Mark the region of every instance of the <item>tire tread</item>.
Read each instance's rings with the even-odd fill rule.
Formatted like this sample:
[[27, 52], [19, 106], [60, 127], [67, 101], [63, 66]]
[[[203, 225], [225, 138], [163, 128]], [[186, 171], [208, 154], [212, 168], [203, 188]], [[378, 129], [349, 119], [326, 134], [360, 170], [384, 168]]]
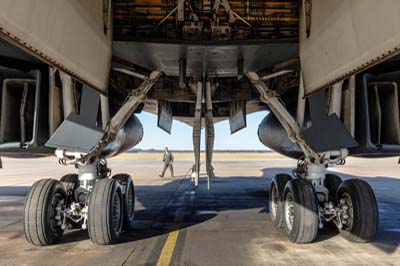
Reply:
[[308, 243], [312, 242], [317, 237], [319, 221], [318, 217], [317, 200], [314, 190], [312, 186], [308, 181], [301, 179], [293, 179], [289, 181], [285, 188], [284, 196], [286, 196], [289, 191], [292, 193], [295, 203], [295, 221], [297, 216], [298, 222], [294, 221], [292, 230], [290, 232], [285, 222], [285, 230], [290, 240], [296, 243]]
[[[33, 185], [29, 191], [25, 202], [24, 211], [24, 219], [23, 223], [25, 236], [28, 242], [34, 245], [43, 246], [51, 244], [55, 242], [61, 235], [57, 235], [52, 233], [47, 230], [48, 222], [46, 216], [47, 211], [46, 207], [50, 198], [50, 193], [55, 189], [59, 189], [63, 188], [59, 182], [59, 181], [52, 179], [41, 179], [33, 184]], [[59, 187], [56, 185], [59, 184]]]
[[110, 217], [112, 209], [112, 196], [113, 192], [117, 193], [121, 193], [119, 186], [117, 188], [117, 182], [112, 179], [104, 179], [97, 181], [93, 189], [89, 198], [89, 208], [88, 229], [89, 235], [92, 242], [101, 245], [106, 245], [114, 243], [118, 241], [119, 236], [114, 236], [111, 231], [112, 227]]
[[[277, 174], [273, 179], [271, 182], [270, 186], [269, 195], [269, 207], [271, 207], [271, 196], [272, 186], [276, 186], [277, 191], [278, 195], [278, 208], [275, 219], [270, 214], [270, 217], [275, 226], [279, 228], [282, 228], [284, 223], [283, 212], [283, 193], [287, 182], [293, 178], [290, 175], [286, 174]], [[270, 212], [271, 213], [271, 209]]]
[[343, 237], [349, 241], [359, 243], [363, 243], [371, 241], [374, 237], [378, 227], [379, 219], [379, 215], [376, 200], [374, 193], [372, 189], [368, 183], [362, 180], [356, 179], [350, 179], [343, 182], [339, 189], [339, 193], [348, 192], [352, 198], [353, 204], [353, 210], [355, 215], [359, 219], [353, 219], [353, 227], [350, 231], [341, 229], [339, 230]]

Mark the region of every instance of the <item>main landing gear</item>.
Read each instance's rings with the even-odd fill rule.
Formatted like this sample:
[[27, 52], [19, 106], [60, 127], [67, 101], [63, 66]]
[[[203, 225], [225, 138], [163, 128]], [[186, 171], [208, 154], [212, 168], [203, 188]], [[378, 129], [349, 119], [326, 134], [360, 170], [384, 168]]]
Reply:
[[[62, 177], [60, 181], [53, 179], [45, 179], [37, 181], [32, 187], [27, 196], [24, 211], [24, 228], [26, 239], [32, 244], [40, 246], [49, 245], [54, 243], [61, 238], [65, 229], [70, 228], [81, 228], [88, 231], [91, 241], [96, 244], [105, 245], [115, 243], [119, 241], [123, 230], [132, 229], [134, 220], [135, 203], [134, 186], [131, 176], [124, 174], [117, 174], [110, 178], [111, 172], [102, 153], [138, 107], [145, 99], [148, 92], [161, 76], [161, 72], [154, 71], [147, 77], [139, 87], [131, 92], [122, 106], [112, 119], [104, 123], [104, 130], [100, 134], [90, 126], [78, 126], [79, 118], [62, 124], [57, 131], [59, 135], [51, 138], [53, 146], [57, 148], [56, 155], [62, 165], [74, 165], [78, 170], [78, 174], [70, 174]], [[83, 130], [91, 129], [87, 132], [95, 137], [100, 135], [94, 145], [84, 150], [76, 150], [90, 140], [92, 139], [86, 136], [85, 143], [80, 142], [79, 135], [77, 143], [70, 143], [76, 140], [75, 135], [71, 136], [69, 132], [75, 132], [77, 127]], [[58, 144], [65, 139], [69, 139], [68, 143]]]
[[302, 178], [292, 178], [288, 175], [284, 174], [278, 174], [273, 179], [270, 186], [270, 218], [276, 226], [284, 229], [289, 239], [294, 242], [299, 243], [309, 243], [315, 240], [319, 228], [323, 227], [325, 223], [332, 222], [337, 226], [341, 235], [349, 241], [362, 243], [371, 241], [376, 233], [378, 225], [378, 211], [376, 199], [372, 190], [368, 183], [362, 180], [354, 179], [346, 180], [342, 182], [338, 176], [330, 174], [325, 175], [324, 187], [329, 191], [323, 192], [317, 192], [310, 181]]
[[[378, 228], [378, 211], [376, 198], [371, 188], [367, 182], [361, 180], [353, 179], [342, 181], [339, 176], [326, 173], [326, 165], [343, 162], [348, 154], [347, 148], [330, 151], [316, 152], [305, 142], [300, 126], [279, 100], [279, 95], [274, 91], [270, 90], [254, 71], [245, 74], [260, 94], [260, 99], [268, 105], [286, 131], [290, 140], [300, 147], [304, 155], [304, 159], [299, 160], [297, 167], [293, 173], [293, 177], [287, 174], [279, 174], [274, 177], [270, 185], [269, 202], [270, 217], [275, 226], [284, 229], [289, 239], [296, 243], [309, 243], [315, 240], [319, 229], [323, 227], [325, 223], [331, 222], [335, 224], [343, 237], [352, 242], [367, 242], [372, 240]], [[302, 101], [301, 92], [298, 99]], [[319, 111], [323, 111], [324, 105]], [[304, 116], [304, 110], [300, 116]]]
[[[61, 238], [65, 229], [70, 228], [77, 228], [88, 229], [89, 236], [93, 243], [104, 245], [118, 242], [123, 229], [131, 229], [134, 221], [134, 205], [135, 201], [134, 192], [134, 186], [132, 178], [126, 174], [118, 174], [109, 179], [106, 175], [99, 176], [95, 179], [88, 178], [89, 172], [85, 171], [84, 175], [81, 171], [79, 178], [76, 174], [65, 175], [60, 181], [53, 179], [43, 179], [36, 182], [32, 187], [28, 194], [24, 210], [24, 229], [27, 240], [32, 244], [40, 246], [49, 245], [54, 243]], [[90, 185], [85, 187], [80, 185], [83, 179]], [[97, 171], [99, 167], [91, 168]]]

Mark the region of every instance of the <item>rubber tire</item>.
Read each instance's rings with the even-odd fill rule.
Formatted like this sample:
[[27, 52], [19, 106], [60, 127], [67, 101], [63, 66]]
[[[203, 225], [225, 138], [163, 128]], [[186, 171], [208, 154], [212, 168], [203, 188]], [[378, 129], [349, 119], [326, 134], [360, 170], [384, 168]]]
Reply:
[[329, 190], [329, 195], [330, 199], [328, 199], [334, 203], [338, 202], [337, 201], [337, 192], [342, 182], [342, 180], [338, 175], [334, 174], [326, 174], [324, 183], [325, 187]]
[[353, 227], [349, 230], [339, 229], [340, 234], [346, 239], [352, 242], [361, 243], [365, 243], [371, 241], [374, 237], [378, 228], [379, 219], [379, 215], [377, 203], [375, 195], [372, 189], [368, 183], [362, 180], [356, 179], [350, 179], [343, 182], [339, 188], [338, 193], [339, 199], [343, 193], [346, 192], [351, 196], [353, 207], [354, 216], [353, 221]]
[[37, 246], [42, 246], [51, 245], [61, 238], [63, 231], [61, 227], [55, 231], [52, 230], [50, 224], [50, 209], [49, 209], [53, 196], [57, 193], [59, 193], [66, 198], [66, 193], [63, 185], [58, 180], [52, 179], [41, 179], [33, 184], [27, 196], [24, 207], [24, 215], [23, 219], [24, 233], [27, 240], [30, 243]]
[[285, 217], [285, 202], [284, 205], [284, 210], [283, 214], [284, 220], [284, 228], [288, 237], [292, 242], [299, 243], [310, 243], [314, 241], [317, 235], [319, 223], [318, 212], [318, 202], [313, 187], [310, 182], [302, 179], [293, 179], [288, 181], [285, 187], [283, 199], [286, 200], [288, 194], [291, 193], [294, 200], [294, 219], [292, 229], [289, 229]]
[[96, 182], [92, 191], [89, 196], [88, 221], [88, 231], [91, 241], [96, 244], [105, 245], [117, 243], [120, 239], [123, 220], [123, 212], [122, 210], [120, 219], [121, 223], [119, 229], [115, 230], [114, 231], [112, 219], [113, 198], [116, 193], [119, 194], [121, 201], [121, 207], [123, 211], [123, 200], [122, 190], [119, 182], [113, 179], [105, 178], [106, 179], [101, 179]]
[[[122, 188], [124, 201], [124, 221], [123, 228], [126, 229], [132, 229], [133, 227], [134, 220], [135, 202], [135, 193], [133, 180], [131, 176], [127, 174], [117, 174], [112, 177], [113, 179], [118, 180]], [[130, 213], [127, 208], [129, 199], [127, 194], [126, 193], [128, 187], [132, 188], [132, 192], [131, 196], [133, 201], [133, 209]]]
[[69, 183], [65, 187], [66, 190], [72, 189], [74, 192], [80, 185], [80, 183], [78, 174], [66, 174], [68, 175], [64, 175], [60, 180], [60, 182], [65, 183]]
[[[270, 218], [275, 226], [282, 229], [284, 221], [283, 216], [283, 202], [282, 198], [285, 186], [288, 181], [292, 179], [291, 175], [285, 174], [277, 174], [272, 180], [270, 185], [269, 196], [269, 208]], [[275, 216], [273, 214], [271, 210], [272, 210], [272, 192], [275, 187], [276, 189], [278, 198], [277, 207], [277, 212]]]

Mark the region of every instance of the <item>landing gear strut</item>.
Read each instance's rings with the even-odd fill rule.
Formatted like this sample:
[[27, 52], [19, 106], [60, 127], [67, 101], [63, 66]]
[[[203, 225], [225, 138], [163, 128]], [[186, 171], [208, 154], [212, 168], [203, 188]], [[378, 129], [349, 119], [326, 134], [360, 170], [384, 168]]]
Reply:
[[205, 122], [205, 129], [206, 133], [205, 137], [206, 151], [206, 158], [207, 184], [208, 189], [210, 189], [211, 180], [214, 178], [214, 169], [212, 165], [212, 161], [214, 142], [215, 136], [214, 129], [214, 125], [212, 109], [212, 86], [211, 81], [207, 80], [205, 83], [200, 81], [195, 82], [192, 87], [196, 95], [195, 110], [195, 114], [193, 124], [193, 143], [194, 151], [195, 163], [193, 167], [193, 174], [195, 187], [199, 185], [200, 169], [200, 152], [202, 120], [202, 103], [204, 98], [206, 105], [206, 112], [204, 116]]
[[132, 115], [135, 110], [144, 100], [148, 92], [160, 77], [161, 72], [152, 72], [137, 89], [130, 94], [120, 109], [105, 126], [104, 133], [95, 146], [91, 148], [89, 152], [77, 151], [73, 149], [74, 145], [68, 150], [64, 146], [57, 147], [56, 155], [62, 165], [74, 165], [78, 170], [78, 174], [70, 174], [62, 177], [60, 181], [49, 179], [40, 180], [34, 184], [27, 197], [24, 210], [24, 227], [26, 239], [32, 244], [41, 246], [52, 244], [60, 239], [66, 228], [81, 228], [88, 231], [91, 241], [96, 244], [105, 245], [118, 242], [123, 230], [132, 228], [134, 219], [134, 186], [132, 177], [126, 174], [118, 174], [110, 178], [112, 172], [107, 166], [106, 160], [102, 158], [102, 152]]
[[269, 89], [265, 83], [253, 71], [245, 74], [260, 94], [260, 99], [268, 105], [286, 131], [291, 141], [297, 144], [302, 150], [305, 157], [298, 162], [297, 168], [293, 172], [294, 178], [286, 174], [278, 174], [272, 181], [270, 186], [269, 207], [271, 219], [276, 227], [283, 227], [289, 239], [297, 243], [310, 243], [316, 238], [319, 228], [323, 227], [325, 222], [333, 222], [338, 228], [342, 236], [351, 242], [367, 242], [372, 240], [377, 230], [378, 224], [378, 211], [376, 199], [370, 186], [365, 181], [353, 179], [342, 181], [338, 176], [326, 173], [327, 164], [339, 163], [343, 161], [348, 153], [346, 147], [336, 151], [316, 152], [305, 142], [301, 128], [279, 100], [279, 95]]

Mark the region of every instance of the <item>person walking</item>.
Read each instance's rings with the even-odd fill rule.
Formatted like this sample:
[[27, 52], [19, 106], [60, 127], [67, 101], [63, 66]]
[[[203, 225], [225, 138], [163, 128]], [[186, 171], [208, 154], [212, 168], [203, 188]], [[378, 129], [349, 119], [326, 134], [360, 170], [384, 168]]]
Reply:
[[173, 166], [174, 158], [173, 153], [169, 151], [168, 147], [165, 147], [163, 157], [164, 166], [162, 171], [160, 175], [158, 175], [162, 178], [164, 177], [166, 169], [169, 168], [171, 173], [171, 177], [174, 178]]

